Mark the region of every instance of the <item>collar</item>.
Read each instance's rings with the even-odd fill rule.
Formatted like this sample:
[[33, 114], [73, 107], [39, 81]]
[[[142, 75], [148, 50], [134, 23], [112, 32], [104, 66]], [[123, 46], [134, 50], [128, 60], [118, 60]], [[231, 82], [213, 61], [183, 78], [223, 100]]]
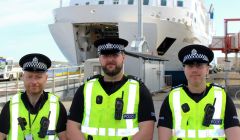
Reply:
[[26, 91], [24, 92], [22, 92], [21, 97], [22, 100], [26, 109], [28, 109], [31, 114], [36, 114], [39, 109], [41, 109], [44, 104], [48, 99], [48, 92], [43, 91], [43, 94], [42, 95], [37, 102], [34, 108], [33, 106], [30, 102], [27, 95]]

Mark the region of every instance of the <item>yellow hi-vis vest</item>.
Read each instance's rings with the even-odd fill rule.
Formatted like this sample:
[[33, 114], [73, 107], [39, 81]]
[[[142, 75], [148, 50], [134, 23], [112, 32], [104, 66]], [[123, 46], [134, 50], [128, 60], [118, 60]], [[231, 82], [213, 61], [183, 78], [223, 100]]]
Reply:
[[[181, 138], [181, 140], [213, 140], [211, 139], [216, 138], [219, 140], [225, 140], [224, 125], [224, 120], [226, 101], [226, 95], [225, 91], [221, 88], [216, 86], [212, 86], [212, 88], [210, 89], [208, 94], [201, 100], [197, 103], [188, 96], [185, 92], [182, 87], [179, 87], [171, 91], [169, 95], [169, 100], [170, 108], [172, 112], [173, 120], [173, 125], [172, 140], [177, 140], [177, 138]], [[204, 110], [206, 105], [209, 104], [213, 105], [215, 99], [216, 97], [215, 106], [214, 104], [215, 110], [210, 126], [208, 127], [202, 125], [204, 117], [205, 112]], [[182, 104], [187, 103], [190, 109], [189, 111], [184, 113], [182, 109]]]
[[[117, 91], [109, 96], [104, 90], [98, 81], [98, 79], [92, 79], [85, 84], [84, 91], [84, 111], [83, 120], [81, 126], [81, 130], [84, 134], [86, 139], [91, 136], [95, 140], [121, 140], [125, 137], [131, 140], [131, 137], [139, 131], [138, 122], [138, 116], [139, 94], [139, 83], [135, 80], [130, 79]], [[122, 98], [122, 92], [123, 94], [123, 102], [124, 102], [121, 120], [115, 120], [115, 102], [117, 98]], [[102, 96], [102, 102], [98, 105], [96, 101], [98, 96]]]
[[[19, 93], [15, 95], [10, 99], [10, 131], [7, 138], [9, 140], [24, 140], [24, 137], [30, 134], [32, 134], [34, 140], [55, 140], [56, 136], [56, 131], [55, 133], [57, 121], [59, 116], [59, 101], [58, 97], [50, 93], [48, 93], [48, 99], [43, 106], [39, 111], [35, 120], [33, 124], [32, 123], [36, 115], [37, 114], [30, 114], [31, 125], [31, 129], [30, 130], [29, 113], [21, 99], [21, 94], [23, 93]], [[49, 118], [50, 123], [48, 128], [47, 135], [43, 138], [39, 138], [38, 133], [40, 130], [40, 122], [42, 117], [44, 117], [48, 118], [49, 112], [51, 111]], [[22, 131], [22, 130], [18, 122], [18, 117], [21, 117], [26, 119], [27, 125], [25, 126], [26, 130]], [[52, 135], [48, 133], [53, 133]]]

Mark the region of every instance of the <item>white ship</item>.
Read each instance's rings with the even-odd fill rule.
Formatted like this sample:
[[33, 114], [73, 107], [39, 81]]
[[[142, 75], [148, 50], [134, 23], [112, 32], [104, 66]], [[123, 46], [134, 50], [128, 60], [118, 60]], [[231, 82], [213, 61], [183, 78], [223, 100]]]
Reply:
[[[61, 6], [54, 10], [55, 23], [49, 25], [50, 31], [56, 43], [69, 62], [74, 65], [79, 65], [87, 59], [97, 57], [96, 49], [93, 46], [93, 42], [97, 39], [105, 37], [120, 37], [129, 41], [130, 43], [135, 40], [138, 32], [138, 0], [71, 0], [68, 6]], [[165, 62], [165, 74], [171, 75], [175, 78], [183, 77], [182, 70], [182, 66], [178, 60], [177, 53], [184, 45], [196, 43], [206, 45], [208, 46], [211, 42], [213, 33], [212, 24], [212, 9], [208, 10], [204, 5], [204, 0], [143, 0], [142, 14], [143, 32], [144, 39], [147, 41], [149, 47], [148, 52], [154, 56], [158, 56], [169, 61]], [[130, 45], [125, 49], [128, 51], [132, 51]]]

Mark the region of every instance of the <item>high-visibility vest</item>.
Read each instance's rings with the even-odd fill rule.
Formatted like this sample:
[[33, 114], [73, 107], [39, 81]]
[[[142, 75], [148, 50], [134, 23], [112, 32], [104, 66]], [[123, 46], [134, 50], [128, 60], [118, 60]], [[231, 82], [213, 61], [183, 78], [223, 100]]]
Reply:
[[[34, 140], [55, 140], [56, 136], [56, 131], [55, 133], [58, 118], [59, 116], [59, 98], [56, 96], [50, 93], [48, 93], [48, 99], [38, 113], [36, 114], [30, 114], [26, 108], [22, 100], [21, 99], [21, 94], [23, 93], [19, 93], [15, 95], [10, 99], [10, 129], [7, 140], [24, 140], [24, 137], [31, 134], [32, 135]], [[49, 125], [48, 129], [47, 134], [44, 138], [39, 138], [38, 133], [40, 130], [40, 122], [42, 118], [43, 117], [44, 117], [48, 118], [50, 122]], [[21, 117], [26, 119], [27, 125], [25, 126], [26, 130], [22, 131], [18, 121], [18, 117]], [[31, 128], [30, 130], [29, 113], [30, 115], [31, 124]], [[34, 122], [34, 119], [36, 115], [38, 115], [37, 116]], [[50, 111], [50, 115], [49, 117], [49, 113]]]
[[[221, 88], [216, 86], [212, 86], [207, 95], [197, 103], [187, 95], [187, 94], [183, 89], [182, 87], [179, 87], [171, 91], [169, 95], [169, 101], [171, 112], [172, 110], [173, 125], [172, 140], [177, 140], [177, 138], [181, 138], [183, 140], [213, 140], [211, 139], [216, 138], [219, 140], [225, 140], [224, 125], [224, 121], [226, 101], [226, 95], [225, 90]], [[213, 105], [214, 104], [215, 110], [209, 127], [205, 126], [202, 125], [205, 113], [204, 109], [208, 103], [209, 104]], [[189, 107], [189, 111], [184, 113], [182, 106], [182, 105], [186, 103], [187, 103]], [[216, 99], [215, 104], [214, 103], [215, 98]]]
[[[131, 137], [139, 131], [138, 122], [138, 116], [139, 94], [139, 83], [135, 80], [129, 79], [119, 90], [112, 94], [108, 96], [100, 84], [97, 79], [92, 79], [85, 84], [84, 91], [84, 111], [83, 120], [81, 126], [81, 130], [84, 134], [86, 139], [91, 136], [95, 140], [122, 140], [125, 136], [128, 140], [132, 139]], [[121, 120], [115, 120], [115, 103], [117, 98], [122, 98], [123, 102], [123, 108]], [[102, 98], [102, 101], [97, 103], [98, 98]]]

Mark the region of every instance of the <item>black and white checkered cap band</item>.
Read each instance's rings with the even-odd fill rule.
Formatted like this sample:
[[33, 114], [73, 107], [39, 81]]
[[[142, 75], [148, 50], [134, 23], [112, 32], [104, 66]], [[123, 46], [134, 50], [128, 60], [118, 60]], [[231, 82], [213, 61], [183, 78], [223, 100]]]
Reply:
[[27, 62], [23, 64], [23, 70], [30, 68], [35, 69], [39, 69], [45, 71], [47, 70], [47, 65], [45, 63], [39, 62], [38, 61], [38, 60], [35, 56], [31, 62]]
[[120, 44], [116, 44], [108, 43], [107, 44], [99, 45], [98, 48], [98, 53], [102, 52], [100, 51], [111, 50], [116, 50], [123, 51], [124, 49], [124, 45]]
[[207, 62], [209, 62], [209, 60], [207, 56], [203, 54], [199, 54], [195, 53], [196, 54], [191, 53], [193, 54], [189, 54], [185, 56], [184, 55], [183, 62], [183, 63], [187, 61], [187, 60], [196, 59], [201, 59]]

